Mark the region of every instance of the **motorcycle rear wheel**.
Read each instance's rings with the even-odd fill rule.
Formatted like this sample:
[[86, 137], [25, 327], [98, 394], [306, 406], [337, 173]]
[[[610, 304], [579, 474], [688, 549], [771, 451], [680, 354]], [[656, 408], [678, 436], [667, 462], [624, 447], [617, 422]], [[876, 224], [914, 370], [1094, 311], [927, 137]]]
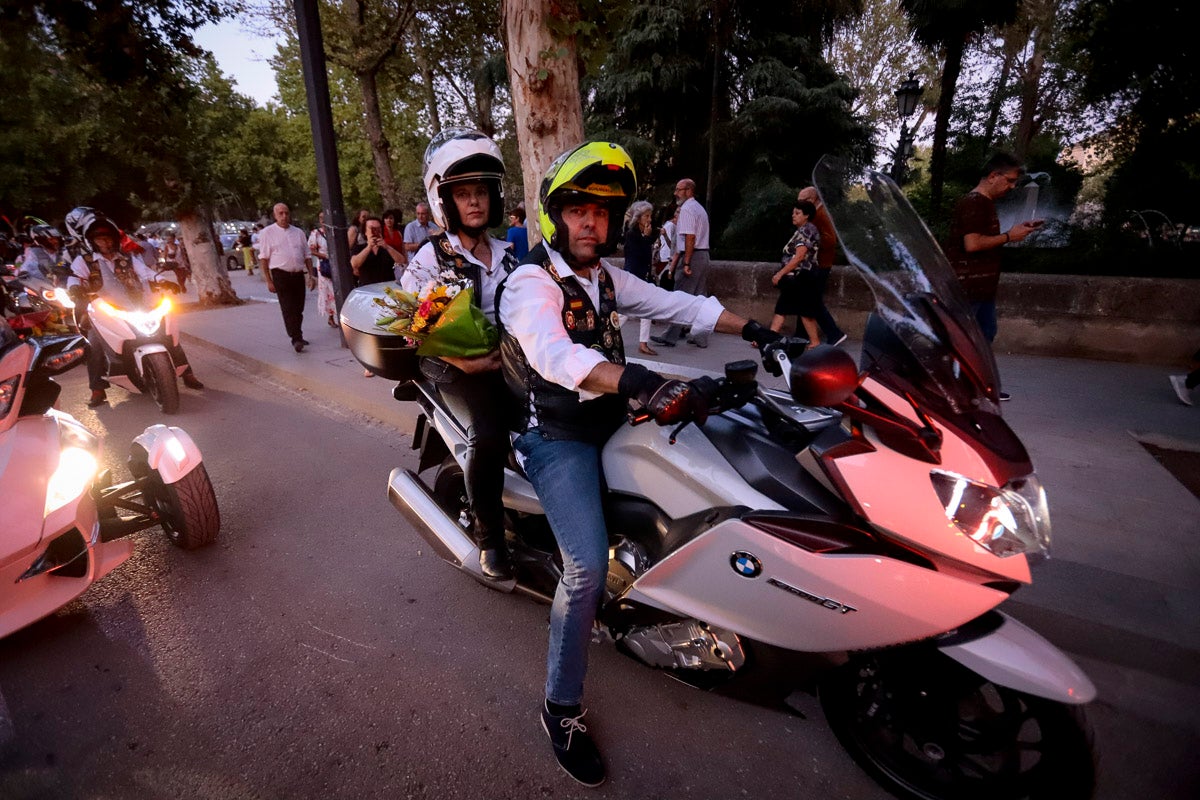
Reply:
[[172, 414], [178, 411], [180, 398], [179, 389], [174, 367], [170, 356], [165, 352], [156, 352], [147, 356], [144, 362], [145, 366], [144, 379], [146, 389], [164, 414]]
[[1095, 787], [1095, 761], [1092, 732], [1080, 708], [1041, 698], [994, 684], [936, 651], [901, 651], [854, 658], [823, 681], [819, 692], [823, 710], [837, 738], [859, 765], [895, 796], [923, 800], [970, 798], [977, 800], [1016, 800], [1020, 798], [1089, 798]]
[[470, 514], [464, 474], [462, 468], [452, 456], [447, 456], [438, 467], [434, 478], [433, 495], [435, 502], [454, 520], [467, 531], [471, 530]]

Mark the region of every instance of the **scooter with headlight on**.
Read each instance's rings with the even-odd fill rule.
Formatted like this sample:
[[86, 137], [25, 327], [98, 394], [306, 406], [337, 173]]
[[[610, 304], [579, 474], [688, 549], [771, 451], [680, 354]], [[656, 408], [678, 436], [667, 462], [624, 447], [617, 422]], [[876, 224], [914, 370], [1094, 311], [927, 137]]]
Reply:
[[219, 533], [220, 519], [215, 494], [198, 448], [187, 433], [178, 428], [154, 424], [133, 440], [128, 465], [134, 479], [114, 486], [108, 470], [101, 469], [100, 440], [68, 414], [54, 408], [61, 388], [51, 378], [86, 361], [88, 343], [78, 335], [21, 338], [0, 318], [0, 510], [0, 638], [49, 615], [82, 594], [89, 587], [128, 559], [134, 550], [129, 535], [159, 525], [174, 545], [190, 550], [213, 542]]
[[[143, 299], [115, 302], [112, 297], [93, 297], [87, 304], [87, 322], [98, 331], [106, 360], [106, 379], [128, 390], [149, 394], [163, 413], [170, 414], [178, 411], [180, 399], [178, 379], [188, 368], [187, 363], [179, 363], [172, 353], [179, 353], [178, 331], [172, 311], [174, 306], [171, 296], [181, 293], [179, 285], [171, 281], [162, 279], [150, 282], [151, 293]], [[76, 308], [77, 319], [83, 317]], [[81, 304], [77, 295], [76, 306]]]

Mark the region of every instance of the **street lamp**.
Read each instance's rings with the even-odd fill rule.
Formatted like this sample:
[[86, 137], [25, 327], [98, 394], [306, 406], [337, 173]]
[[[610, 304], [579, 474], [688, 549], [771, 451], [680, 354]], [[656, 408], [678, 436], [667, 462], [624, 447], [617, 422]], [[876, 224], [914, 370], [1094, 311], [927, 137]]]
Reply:
[[915, 112], [923, 90], [921, 84], [915, 77], [915, 73], [910, 72], [909, 77], [901, 83], [894, 93], [897, 103], [897, 109], [902, 121], [899, 140], [894, 155], [891, 172], [891, 178], [899, 184], [903, 181], [907, 171], [907, 162], [913, 153], [913, 142], [914, 134], [907, 128], [907, 120]]

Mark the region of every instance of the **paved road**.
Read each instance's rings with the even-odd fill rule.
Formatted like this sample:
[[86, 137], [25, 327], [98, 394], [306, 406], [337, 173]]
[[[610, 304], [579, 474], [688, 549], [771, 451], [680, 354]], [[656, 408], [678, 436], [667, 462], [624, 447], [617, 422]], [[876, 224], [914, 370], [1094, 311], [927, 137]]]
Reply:
[[[384, 479], [390, 467], [415, 463], [408, 439], [411, 411], [390, 401], [384, 380], [364, 380], [330, 329], [308, 325], [309, 353], [291, 353], [275, 306], [261, 305], [186, 315], [190, 353], [209, 389], [185, 392], [179, 421], [203, 447], [220, 499], [225, 530], [217, 546], [192, 555], [172, 549], [154, 532], [144, 532], [135, 558], [67, 610], [0, 643], [0, 681], [13, 741], [0, 747], [0, 797], [475, 797], [588, 796], [555, 771], [534, 716], [544, 669], [546, 610], [530, 602], [490, 592], [440, 564], [384, 499]], [[1200, 770], [1193, 755], [1200, 746], [1200, 554], [1200, 503], [1143, 451], [1131, 431], [1191, 446], [1200, 438], [1200, 414], [1172, 403], [1161, 368], [1008, 356], [1000, 360], [1007, 387], [1018, 398], [1005, 409], [1049, 488], [1055, 526], [1055, 555], [1008, 607], [1072, 654], [1097, 682], [1101, 696], [1090, 709], [1101, 754], [1100, 798], [1200, 796]], [[795, 697], [797, 713], [690, 690], [598, 646], [589, 678], [589, 700], [612, 771], [612, 783], [597, 794], [614, 797], [884, 797], [838, 748], [810, 697]], [[82, 369], [65, 376], [65, 407], [107, 439], [111, 457], [158, 415], [149, 400], [113, 390], [114, 407], [87, 411]], [[684, 347], [659, 357], [684, 369], [710, 368], [745, 352], [745, 346], [716, 336], [708, 354]], [[243, 295], [253, 295], [253, 279], [235, 275]]]
[[[178, 419], [203, 450], [221, 503], [223, 528], [218, 545], [192, 554], [173, 549], [157, 531], [142, 532], [134, 559], [57, 615], [0, 642], [0, 691], [7, 700], [16, 739], [0, 748], [0, 798], [508, 798], [594, 796], [558, 773], [535, 717], [544, 671], [546, 610], [528, 600], [493, 593], [442, 564], [385, 501], [385, 477], [392, 465], [414, 466], [407, 439], [392, 429], [323, 405], [310, 396], [248, 375], [195, 347], [191, 355], [208, 387], [201, 393], [185, 391]], [[589, 687], [596, 730], [611, 763], [612, 781], [598, 796], [642, 798], [767, 796], [853, 798], [885, 797], [841, 752], [811, 699], [795, 701], [810, 717], [692, 690], [598, 645]], [[109, 465], [119, 467], [126, 441], [159, 416], [148, 399], [112, 389], [113, 405], [94, 412], [84, 408], [83, 370], [64, 376], [65, 407], [93, 430], [106, 432]]]

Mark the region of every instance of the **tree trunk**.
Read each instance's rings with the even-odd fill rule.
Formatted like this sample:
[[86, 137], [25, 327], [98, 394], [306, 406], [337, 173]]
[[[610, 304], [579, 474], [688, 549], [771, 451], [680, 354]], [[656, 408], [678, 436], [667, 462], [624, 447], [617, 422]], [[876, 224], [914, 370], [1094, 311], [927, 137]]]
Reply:
[[362, 103], [364, 114], [364, 122], [371, 149], [373, 161], [384, 208], [398, 208], [402, 204], [393, 173], [390, 158], [390, 143], [383, 130], [375, 71], [364, 71], [357, 74], [362, 96]]
[[1032, 40], [1032, 53], [1021, 77], [1019, 117], [1014, 138], [1014, 155], [1023, 161], [1027, 156], [1032, 139], [1038, 133], [1040, 126], [1037, 116], [1040, 98], [1041, 80], [1045, 63], [1045, 51], [1051, 34], [1044, 26], [1039, 24], [1033, 31]]
[[984, 146], [990, 148], [994, 139], [1000, 111], [1004, 99], [1004, 95], [1008, 82], [1014, 57], [1010, 44], [1006, 40], [1004, 48], [1004, 56], [999, 74], [989, 106], [989, 113], [984, 132]]
[[211, 234], [212, 229], [211, 212], [205, 207], [200, 207], [188, 212], [178, 212], [177, 217], [181, 231], [181, 239], [187, 253], [192, 272], [192, 280], [201, 306], [234, 305], [241, 303], [231, 285], [225, 266], [218, 257], [216, 244]]
[[[564, 151], [583, 142], [582, 106], [575, 41], [573, 37], [557, 42], [549, 32], [549, 18], [578, 19], [578, 10], [573, 0], [503, 0], [502, 7], [507, 43], [506, 55], [525, 192], [525, 206], [530, 216], [536, 219], [538, 192], [541, 181], [551, 162]], [[539, 238], [538, 225], [529, 225], [531, 244]]]
[[486, 66], [480, 66], [477, 72], [474, 83], [475, 114], [478, 130], [490, 137], [494, 137], [496, 130], [493, 113], [495, 94], [495, 85], [487, 71]]
[[935, 214], [939, 211], [942, 205], [947, 142], [950, 117], [958, 78], [961, 72], [962, 59], [966, 41], [966, 36], [946, 43], [946, 56], [943, 68], [940, 89], [940, 94], [930, 159], [930, 168], [931, 206]]
[[421, 31], [423, 26], [416, 24], [413, 29], [416, 57], [416, 63], [420, 72], [425, 96], [425, 101], [430, 120], [433, 135], [441, 132], [442, 126], [436, 92], [434, 86], [434, 74], [427, 55]]

